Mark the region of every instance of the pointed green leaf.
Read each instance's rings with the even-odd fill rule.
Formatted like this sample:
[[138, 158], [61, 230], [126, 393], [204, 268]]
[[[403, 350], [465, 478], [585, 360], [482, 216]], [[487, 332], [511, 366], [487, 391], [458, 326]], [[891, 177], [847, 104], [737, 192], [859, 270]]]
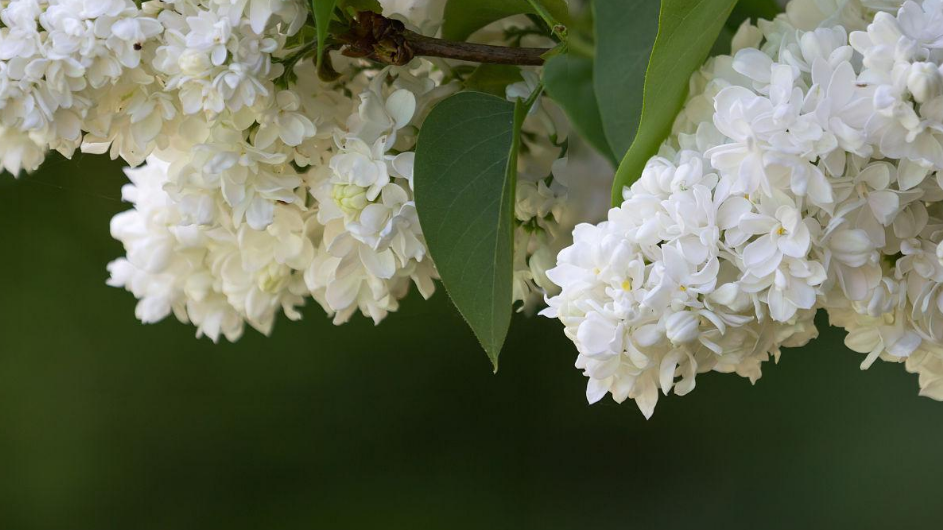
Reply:
[[684, 101], [691, 74], [703, 63], [735, 4], [735, 0], [662, 0], [658, 34], [654, 44], [645, 77], [642, 114], [638, 130], [630, 148], [618, 168], [613, 186], [612, 195], [613, 204], [621, 204], [623, 187], [631, 184], [638, 178], [648, 159], [657, 152], [659, 145], [670, 133], [671, 126]]
[[482, 345], [497, 371], [498, 357], [509, 327], [512, 313], [513, 212], [519, 132], [527, 109], [522, 103], [513, 104], [494, 96], [476, 92], [462, 92], [443, 100], [431, 112], [422, 125], [416, 149], [414, 181], [418, 214], [430, 252], [446, 290]]
[[317, 64], [319, 71], [322, 64], [325, 44], [329, 32], [328, 29], [332, 18], [336, 0], [311, 0], [312, 11], [314, 15], [317, 34]]
[[[464, 41], [474, 32], [491, 23], [510, 16], [521, 14], [535, 14], [535, 10], [527, 0], [449, 0], [444, 10], [443, 35], [445, 39]], [[558, 21], [565, 24], [569, 17], [569, 12], [567, 0], [540, 0], [543, 7]]]
[[596, 96], [593, 87], [593, 60], [567, 54], [553, 57], [544, 65], [543, 78], [549, 96], [558, 103], [567, 115], [576, 131], [592, 146], [612, 162], [613, 166], [617, 165], [605, 135]]
[[642, 112], [643, 90], [646, 71], [658, 28], [659, 0], [595, 0], [594, 5], [594, 22], [596, 29], [596, 55], [593, 81], [605, 133], [612, 152], [620, 161], [631, 145], [639, 125]]

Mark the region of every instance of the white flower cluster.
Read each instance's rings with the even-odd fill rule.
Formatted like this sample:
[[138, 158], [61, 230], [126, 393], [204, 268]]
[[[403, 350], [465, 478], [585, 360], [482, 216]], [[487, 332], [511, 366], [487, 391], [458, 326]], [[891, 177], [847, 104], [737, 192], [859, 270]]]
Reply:
[[111, 285], [128, 288], [140, 299], [136, 315], [145, 323], [160, 320], [173, 312], [179, 320], [197, 325], [198, 335], [237, 340], [246, 323], [267, 335], [281, 311], [291, 319], [301, 318], [297, 308], [311, 296], [340, 324], [359, 310], [377, 323], [393, 310], [414, 281], [425, 298], [433, 294], [435, 275], [416, 216], [412, 187], [412, 146], [415, 141], [415, 124], [429, 104], [454, 89], [450, 86], [438, 87], [427, 65], [358, 73], [352, 64], [334, 61], [345, 76], [334, 85], [320, 81], [310, 60], [294, 67], [289, 88], [280, 82], [282, 59], [294, 53], [283, 45], [298, 29], [293, 21], [306, 12], [301, 5], [257, 24], [250, 5], [235, 19], [228, 17], [229, 3], [208, 2], [204, 4], [176, 4], [160, 13], [165, 29], [147, 70], [174, 99], [168, 103], [169, 115], [186, 116], [176, 132], [162, 131], [154, 137], [166, 143], [150, 148], [134, 141], [134, 131], [118, 131], [115, 137], [99, 134], [114, 153], [133, 163], [130, 153], [115, 150], [121, 141], [132, 143], [131, 152], [147, 153], [147, 166], [126, 171], [132, 180], [124, 195], [136, 208], [113, 218], [112, 235], [123, 242], [129, 254], [110, 265]]
[[130, 0], [11, 0], [0, 3], [0, 108], [0, 161], [12, 174], [36, 169], [50, 148], [69, 156], [79, 147], [88, 152], [109, 150], [136, 166], [155, 148], [165, 148], [179, 130], [198, 136], [205, 133], [206, 123], [227, 109], [235, 112], [275, 96], [270, 83], [280, 72], [271, 57], [304, 22], [305, 5], [295, 0], [245, 0], [233, 2], [149, 1], [140, 8]]
[[[125, 196], [136, 208], [113, 218], [112, 235], [123, 242], [129, 254], [110, 265], [111, 285], [127, 287], [141, 300], [136, 314], [144, 323], [160, 320], [172, 311], [182, 321], [196, 324], [199, 332], [216, 340], [221, 333], [232, 341], [241, 335], [244, 321], [267, 335], [281, 310], [291, 319], [301, 318], [296, 308], [311, 296], [340, 324], [359, 309], [378, 322], [395, 308], [413, 280], [426, 298], [434, 291], [434, 273], [417, 220], [412, 195], [412, 152], [391, 153], [399, 131], [411, 121], [418, 102], [413, 92], [384, 83], [385, 71], [360, 96], [360, 105], [342, 99], [322, 102], [353, 109], [345, 127], [322, 120], [317, 127], [333, 133], [327, 138], [316, 138], [311, 120], [297, 111], [298, 97], [292, 92], [278, 92], [279, 101], [256, 118], [255, 131], [247, 136], [220, 123], [208, 142], [193, 146], [193, 151], [159, 151], [142, 168], [126, 170], [133, 183], [125, 187]], [[313, 134], [286, 153], [295, 131]], [[311, 170], [300, 174], [295, 169], [303, 158]], [[274, 127], [278, 134], [265, 134]]]
[[[51, 148], [68, 157], [75, 152], [107, 153], [132, 165], [122, 196], [135, 207], [114, 217], [111, 230], [128, 254], [110, 264], [110, 285], [130, 290], [139, 300], [135, 315], [146, 324], [172, 315], [197, 327], [197, 336], [238, 340], [246, 324], [268, 335], [279, 313], [298, 320], [300, 306], [313, 297], [339, 325], [358, 311], [378, 322], [395, 309], [414, 283], [424, 298], [432, 295], [437, 274], [426, 247], [413, 199], [413, 150], [419, 125], [433, 104], [459, 88], [457, 82], [443, 82], [450, 65], [417, 59], [408, 66], [382, 69], [333, 55], [333, 66], [342, 76], [335, 82], [321, 81], [312, 62], [313, 36], [306, 4], [300, 0], [150, 0], [139, 5], [129, 0], [0, 0], [0, 165], [13, 174], [35, 170]], [[555, 240], [566, 197], [559, 178], [548, 177], [551, 164], [561, 156], [559, 128], [544, 110], [528, 120], [527, 150], [522, 154], [515, 294], [531, 310], [553, 286], [544, 275], [561, 243]], [[385, 14], [399, 17], [418, 30], [433, 34], [441, 23], [442, 0], [384, 0]]]
[[618, 403], [632, 397], [647, 418], [652, 414], [660, 392], [684, 395], [694, 388], [696, 374], [708, 371], [733, 372], [756, 381], [762, 361], [779, 357], [781, 348], [802, 345], [817, 335], [812, 319], [817, 309], [826, 308], [832, 323], [848, 330], [847, 346], [866, 355], [862, 369], [878, 358], [905, 363], [908, 370], [919, 373], [921, 394], [943, 400], [943, 146], [943, 1], [889, 2], [795, 0], [776, 20], [743, 25], [733, 40], [734, 55], [713, 57], [691, 80], [690, 95], [667, 140], [604, 223], [576, 227], [573, 245], [563, 250], [548, 277], [563, 289], [543, 313], [560, 319], [580, 352], [576, 364], [589, 379], [587, 397], [593, 403], [609, 392]]

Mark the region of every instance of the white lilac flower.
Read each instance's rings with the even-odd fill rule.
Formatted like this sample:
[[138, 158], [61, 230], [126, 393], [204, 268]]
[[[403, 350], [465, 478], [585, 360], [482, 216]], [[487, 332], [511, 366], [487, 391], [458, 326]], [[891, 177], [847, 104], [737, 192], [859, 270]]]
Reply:
[[[28, 135], [41, 150], [56, 149], [69, 157], [82, 142], [83, 120], [105, 92], [140, 65], [143, 45], [159, 36], [163, 28], [157, 20], [144, 14], [129, 0], [107, 0], [99, 3], [80, 0], [55, 0], [44, 2], [29, 0], [14, 0], [4, 4], [0, 11], [0, 124], [3, 129]], [[28, 156], [10, 156], [24, 161], [26, 170], [35, 170], [37, 157], [31, 152]], [[20, 163], [5, 162], [4, 166], [18, 171]]]
[[180, 214], [173, 201], [162, 189], [167, 179], [167, 164], [154, 158], [145, 167], [126, 171], [132, 182], [123, 188], [123, 199], [134, 204], [135, 208], [117, 215], [112, 221], [112, 235], [126, 246], [127, 256], [111, 263], [108, 267], [111, 274], [109, 285], [126, 288], [139, 299], [135, 314], [144, 323], [157, 322], [172, 313], [183, 322], [193, 322], [197, 327], [198, 336], [206, 335], [216, 342], [221, 334], [230, 340], [236, 340], [243, 334], [244, 318], [227, 302], [224, 294], [219, 289], [206, 261], [209, 249], [209, 240], [201, 227], [181, 225]]
[[337, 323], [345, 322], [358, 308], [377, 322], [396, 309], [410, 282], [414, 282], [423, 296], [432, 296], [436, 274], [428, 256], [416, 213], [412, 187], [412, 152], [390, 153], [397, 140], [397, 133], [413, 120], [417, 100], [413, 93], [397, 86], [385, 87], [388, 70], [377, 76], [360, 96], [360, 105], [347, 121], [347, 132], [336, 131], [335, 152], [328, 165], [312, 172], [311, 193], [318, 203], [317, 218], [324, 227], [324, 234], [318, 257], [304, 275], [309, 289], [323, 299], [322, 305], [334, 316]]
[[943, 4], [937, 0], [897, 2], [794, 0], [776, 20], [743, 25], [735, 38], [734, 57], [713, 57], [692, 77], [692, 91], [667, 140], [604, 223], [576, 227], [573, 245], [562, 250], [547, 277], [562, 289], [542, 314], [560, 319], [579, 352], [576, 364], [589, 379], [586, 396], [593, 403], [608, 393], [617, 401], [633, 398], [647, 418], [652, 412], [660, 390], [682, 395], [693, 389], [695, 374], [711, 370], [737, 373], [756, 381], [762, 361], [780, 356], [781, 347], [802, 345], [817, 334], [811, 319], [819, 307], [827, 310], [833, 324], [847, 329], [847, 347], [864, 355], [862, 370], [878, 359], [900, 362], [919, 375], [920, 394], [943, 400], [943, 211], [939, 207], [943, 185]]

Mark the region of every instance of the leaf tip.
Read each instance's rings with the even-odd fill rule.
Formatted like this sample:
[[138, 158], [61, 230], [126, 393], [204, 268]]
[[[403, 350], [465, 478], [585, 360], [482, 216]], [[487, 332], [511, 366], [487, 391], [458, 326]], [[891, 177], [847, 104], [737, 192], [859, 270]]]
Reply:
[[497, 339], [489, 341], [479, 340], [480, 345], [485, 352], [492, 366], [494, 374], [497, 374], [499, 367], [499, 357], [504, 345], [504, 335], [499, 340]]

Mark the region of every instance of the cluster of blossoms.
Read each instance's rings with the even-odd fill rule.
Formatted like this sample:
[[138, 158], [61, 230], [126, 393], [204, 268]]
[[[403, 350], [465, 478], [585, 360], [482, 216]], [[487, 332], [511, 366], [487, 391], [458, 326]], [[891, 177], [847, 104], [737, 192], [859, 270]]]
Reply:
[[[406, 66], [381, 68], [334, 54], [333, 66], [341, 76], [335, 81], [321, 80], [311, 59], [313, 40], [306, 3], [299, 0], [151, 0], [138, 5], [130, 0], [0, 0], [0, 165], [13, 174], [37, 169], [48, 151], [104, 153], [129, 163], [123, 197], [135, 207], [114, 217], [111, 234], [123, 243], [128, 255], [109, 264], [110, 285], [130, 290], [139, 300], [135, 315], [146, 324], [172, 315], [197, 327], [198, 336], [238, 340], [247, 324], [268, 335], [280, 313], [298, 320], [300, 306], [311, 297], [340, 325], [358, 311], [379, 323], [415, 285], [424, 298], [433, 294], [437, 274], [426, 247], [413, 199], [413, 151], [419, 126], [433, 104], [461, 87], [450, 79], [448, 63], [416, 59]], [[566, 192], [562, 184], [565, 125], [546, 101], [530, 119], [526, 153], [522, 154], [515, 294], [520, 305], [531, 309], [553, 287], [544, 274], [557, 250]], [[381, 2], [387, 15], [399, 17], [416, 30], [433, 33], [440, 24], [444, 2], [433, 0], [391, 0]], [[509, 98], [529, 95], [532, 82], [509, 87]]]
[[609, 393], [618, 403], [631, 397], [647, 418], [652, 414], [660, 392], [683, 395], [694, 389], [696, 373], [734, 372], [753, 381], [761, 376], [761, 362], [780, 356], [781, 348], [803, 345], [818, 334], [812, 319], [818, 308], [827, 310], [831, 323], [847, 330], [846, 346], [865, 355], [862, 369], [879, 359], [905, 363], [908, 370], [919, 374], [921, 394], [943, 400], [943, 136], [943, 1], [927, 0], [920, 2], [795, 0], [775, 20], [743, 25], [734, 38], [732, 56], [713, 57], [691, 79], [689, 96], [669, 138], [602, 224], [577, 226], [573, 245], [563, 250], [547, 277], [562, 288], [542, 314], [560, 319], [580, 352], [576, 364], [589, 379], [587, 397], [593, 403]]

